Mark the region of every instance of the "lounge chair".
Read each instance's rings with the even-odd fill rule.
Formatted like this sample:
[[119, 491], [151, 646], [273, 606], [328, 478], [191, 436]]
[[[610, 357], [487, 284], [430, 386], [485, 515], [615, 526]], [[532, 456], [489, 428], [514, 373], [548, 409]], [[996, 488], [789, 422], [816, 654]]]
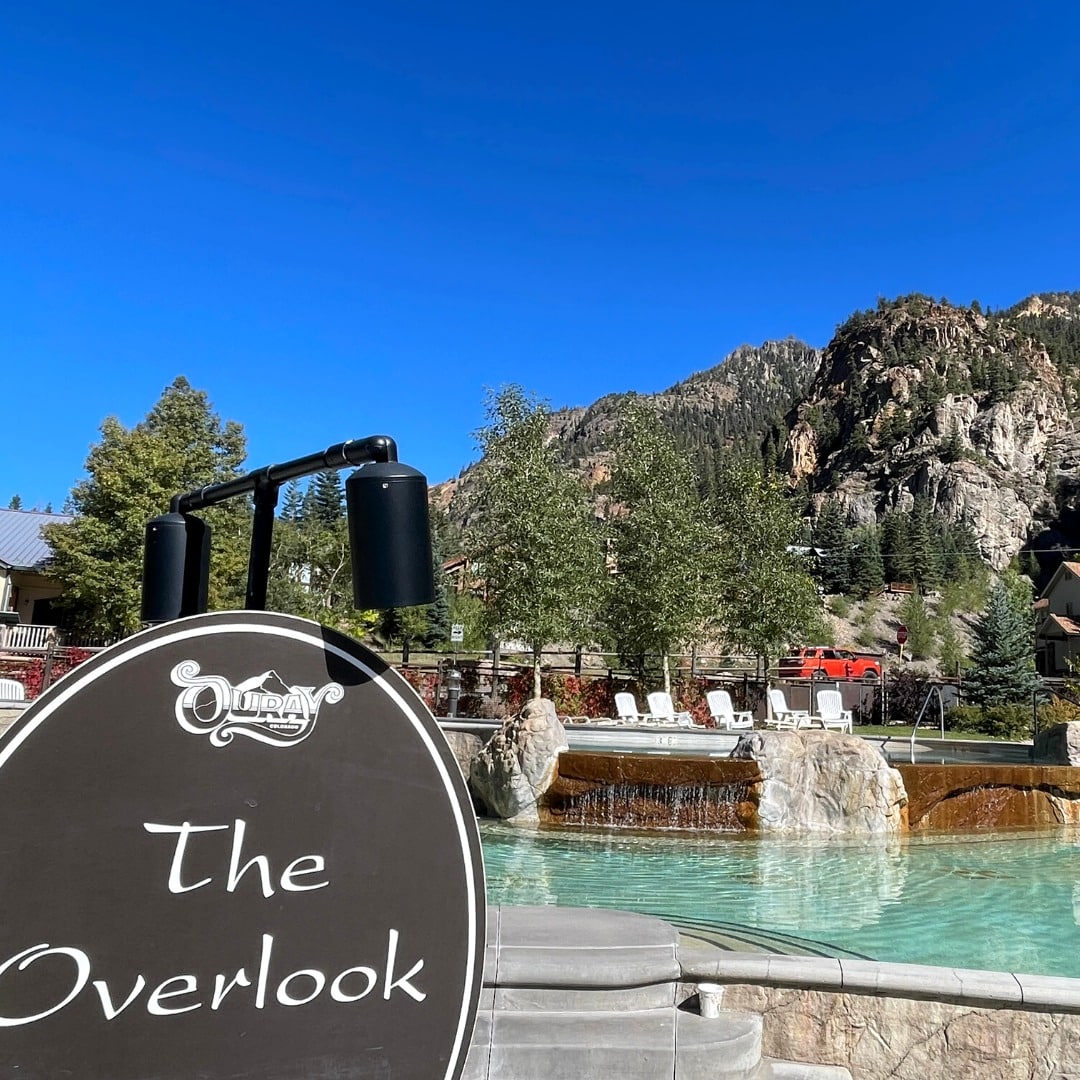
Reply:
[[632, 724], [655, 719], [651, 714], [639, 712], [634, 694], [627, 692], [620, 692], [615, 694], [615, 704], [618, 723]]
[[14, 679], [0, 678], [0, 702], [22, 702], [26, 701], [25, 688], [22, 683]]
[[810, 714], [808, 710], [789, 709], [783, 690], [771, 688], [767, 691], [772, 714], [771, 725], [780, 730], [797, 730], [810, 727]]
[[710, 713], [718, 729], [732, 730], [753, 728], [753, 714], [749, 711], [734, 711], [730, 695], [727, 691], [720, 689], [715, 689], [708, 692], [706, 696]]
[[670, 723], [688, 727], [693, 725], [692, 715], [686, 710], [676, 710], [670, 694], [661, 690], [648, 694], [648, 706], [653, 718], [666, 723]]
[[816, 712], [813, 719], [826, 729], [833, 729], [852, 733], [852, 711], [843, 709], [842, 693], [837, 690], [818, 690], [816, 697]]

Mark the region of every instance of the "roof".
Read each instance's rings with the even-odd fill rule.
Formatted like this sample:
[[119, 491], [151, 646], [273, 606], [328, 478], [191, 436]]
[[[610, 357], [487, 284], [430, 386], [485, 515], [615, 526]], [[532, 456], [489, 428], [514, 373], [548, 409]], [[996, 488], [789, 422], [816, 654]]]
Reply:
[[1063, 560], [1055, 569], [1049, 580], [1041, 593], [1040, 599], [1050, 596], [1059, 580], [1068, 573], [1075, 577], [1080, 577], [1080, 562], [1067, 560]]
[[[1065, 616], [1052, 614], [1048, 617], [1047, 622], [1054, 624], [1067, 635], [1080, 635], [1080, 625], [1071, 618]], [[1046, 627], [1045, 623], [1041, 629], [1041, 635], [1045, 637]]]
[[41, 535], [42, 526], [55, 523], [65, 523], [73, 520], [71, 515], [53, 514], [35, 511], [0, 509], [0, 564], [12, 569], [25, 570], [37, 569], [50, 560], [51, 550]]

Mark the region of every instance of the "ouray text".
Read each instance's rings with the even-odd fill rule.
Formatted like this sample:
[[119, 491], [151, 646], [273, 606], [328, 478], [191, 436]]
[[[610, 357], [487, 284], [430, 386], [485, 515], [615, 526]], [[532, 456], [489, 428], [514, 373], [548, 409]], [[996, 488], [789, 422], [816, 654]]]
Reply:
[[[274, 966], [274, 935], [263, 933], [259, 944], [250, 950], [255, 962], [205, 979], [186, 973], [147, 977], [139, 973], [131, 986], [115, 986], [96, 975], [91, 957], [82, 949], [68, 945], [36, 944], [0, 961], [0, 983], [7, 1001], [17, 1002], [21, 997], [16, 981], [42, 959], [61, 957], [71, 962], [70, 983], [66, 979], [54, 1002], [32, 1015], [0, 1015], [0, 1027], [14, 1027], [43, 1021], [68, 1007], [85, 992], [96, 995], [105, 1020], [113, 1021], [130, 1009], [163, 1018], [205, 1008], [216, 1010], [240, 1003], [262, 1010], [269, 1006], [298, 1007], [323, 999], [349, 1006], [375, 995], [389, 1001], [397, 993], [421, 1003], [427, 995], [414, 981], [425, 965], [419, 958], [406, 971], [399, 959], [400, 935], [397, 929], [389, 928], [383, 965], [363, 964], [329, 972], [310, 967], [283, 973]], [[231, 895], [241, 887], [259, 888], [266, 899], [280, 892], [302, 893], [330, 887], [323, 855], [301, 854], [276, 875], [267, 856], [259, 853], [244, 861], [246, 822], [238, 818], [232, 824], [144, 823], [144, 830], [173, 844], [167, 887], [170, 893], [179, 895], [216, 887]], [[193, 844], [211, 842], [207, 834], [230, 833], [229, 854], [220, 877], [190, 878], [184, 861]]]

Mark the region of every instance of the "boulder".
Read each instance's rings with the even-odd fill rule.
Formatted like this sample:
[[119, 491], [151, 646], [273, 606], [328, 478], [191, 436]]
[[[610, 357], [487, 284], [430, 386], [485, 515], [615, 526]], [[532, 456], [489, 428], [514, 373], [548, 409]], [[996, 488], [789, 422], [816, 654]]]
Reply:
[[1040, 732], [1034, 741], [1033, 756], [1035, 762], [1041, 764], [1057, 764], [1073, 766], [1080, 766], [1080, 722], [1075, 721], [1055, 725]]
[[763, 831], [789, 832], [800, 831], [877, 834], [899, 832], [904, 828], [907, 797], [900, 773], [891, 767], [876, 748], [858, 737], [834, 732], [813, 730], [796, 732], [757, 731], [743, 736], [730, 755], [735, 758], [756, 760], [762, 776], [756, 787], [758, 826]]
[[468, 780], [471, 772], [472, 763], [479, 753], [483, 745], [482, 739], [478, 736], [470, 733], [454, 731], [444, 731], [445, 737], [451, 749], [465, 779]]
[[492, 814], [506, 820], [526, 823], [539, 821], [538, 801], [556, 777], [558, 757], [568, 746], [565, 730], [557, 715], [553, 701], [541, 698], [528, 702], [517, 717], [508, 718], [471, 763], [470, 781], [473, 791]]

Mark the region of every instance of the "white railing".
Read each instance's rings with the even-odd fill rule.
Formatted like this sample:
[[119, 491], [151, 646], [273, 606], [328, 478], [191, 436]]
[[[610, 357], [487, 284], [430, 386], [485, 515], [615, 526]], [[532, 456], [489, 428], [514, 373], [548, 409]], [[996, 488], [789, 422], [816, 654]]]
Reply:
[[20, 624], [0, 626], [0, 651], [23, 652], [46, 652], [51, 644], [59, 644], [57, 637], [59, 632], [56, 627], [36, 624]]

